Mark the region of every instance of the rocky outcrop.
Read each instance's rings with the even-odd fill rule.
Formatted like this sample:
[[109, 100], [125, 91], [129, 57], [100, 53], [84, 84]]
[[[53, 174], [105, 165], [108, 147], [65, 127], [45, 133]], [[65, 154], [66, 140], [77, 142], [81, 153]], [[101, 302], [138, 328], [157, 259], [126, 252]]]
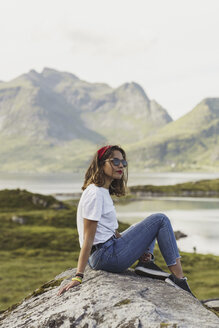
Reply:
[[189, 235], [187, 235], [182, 232], [178, 230], [176, 231], [174, 231], [174, 233], [176, 240], [180, 240], [179, 239], [187, 237]]
[[19, 217], [15, 215], [13, 215], [11, 219], [12, 221], [13, 222], [18, 223], [22, 225], [25, 224], [25, 219], [23, 217]]
[[18, 306], [3, 312], [0, 316], [0, 327], [9, 328], [44, 328], [48, 327], [53, 328], [63, 327], [67, 328], [80, 327], [117, 328], [115, 327], [128, 328], [140, 327], [161, 328], [159, 327], [195, 328], [199, 327], [214, 328], [219, 327], [219, 318], [213, 313], [205, 308], [200, 301], [196, 299], [188, 293], [182, 290], [178, 290], [162, 281], [147, 278], [138, 276], [130, 269], [123, 273], [117, 274], [101, 271], [95, 271], [87, 267], [83, 284], [73, 288], [60, 296], [57, 296], [61, 281], [61, 286], [65, 285], [75, 273], [76, 269], [68, 270], [55, 277], [54, 280], [46, 284], [27, 297]]
[[219, 299], [217, 298], [218, 299], [213, 299], [203, 300], [202, 303], [208, 307], [215, 310], [215, 311], [219, 311]]

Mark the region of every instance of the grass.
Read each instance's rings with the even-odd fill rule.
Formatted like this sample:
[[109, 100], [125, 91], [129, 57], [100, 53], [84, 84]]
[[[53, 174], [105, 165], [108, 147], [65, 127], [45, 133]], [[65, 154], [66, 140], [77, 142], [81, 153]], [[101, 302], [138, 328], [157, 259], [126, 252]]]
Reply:
[[[77, 267], [77, 263], [79, 252], [78, 234], [76, 228], [76, 206], [69, 203], [63, 203], [64, 207], [58, 210], [49, 207], [33, 208], [32, 203], [32, 196], [27, 202], [25, 199], [23, 209], [17, 197], [19, 205], [17, 209], [15, 205], [12, 210], [6, 197], [4, 203], [4, 208], [0, 206], [0, 224], [1, 228], [0, 243], [0, 312], [6, 309], [11, 305], [20, 301], [40, 286], [54, 278], [55, 276], [68, 269]], [[185, 253], [181, 253], [182, 257], [183, 268], [193, 292], [200, 299], [205, 299], [219, 297], [219, 257], [211, 255], [206, 255]], [[166, 265], [156, 245], [155, 251], [156, 263], [166, 271]], [[25, 224], [21, 224], [11, 221], [12, 215], [22, 216], [25, 220]], [[119, 231], [123, 231], [130, 225], [119, 222]]]
[[77, 266], [77, 262], [78, 252], [64, 252], [50, 251], [50, 252], [39, 249], [25, 251], [25, 249], [21, 249], [14, 252], [6, 251], [1, 251], [0, 254], [0, 310], [4, 310], [13, 304], [21, 300], [40, 286], [68, 268], [72, 268]]

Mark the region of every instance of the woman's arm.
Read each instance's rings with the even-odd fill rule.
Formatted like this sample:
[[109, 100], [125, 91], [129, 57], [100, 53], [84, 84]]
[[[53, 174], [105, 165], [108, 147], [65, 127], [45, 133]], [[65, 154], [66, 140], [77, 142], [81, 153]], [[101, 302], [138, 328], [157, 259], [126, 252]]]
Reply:
[[89, 219], [84, 219], [84, 239], [82, 247], [80, 252], [78, 261], [77, 272], [83, 273], [84, 271], [89, 258], [95, 235], [98, 221], [88, 220]]
[[[79, 254], [78, 264], [77, 268], [77, 272], [84, 273], [85, 268], [87, 264], [90, 253], [93, 243], [96, 231], [98, 221], [88, 220], [89, 219], [84, 219], [84, 239], [82, 247]], [[60, 295], [69, 289], [80, 284], [80, 282], [76, 281], [71, 281], [66, 285], [62, 288], [59, 291], [57, 295]]]

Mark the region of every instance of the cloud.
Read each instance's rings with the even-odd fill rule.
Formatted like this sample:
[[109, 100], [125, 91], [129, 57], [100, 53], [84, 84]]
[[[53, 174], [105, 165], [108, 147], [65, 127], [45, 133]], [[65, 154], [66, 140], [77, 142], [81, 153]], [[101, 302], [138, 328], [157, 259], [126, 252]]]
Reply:
[[90, 31], [77, 28], [74, 28], [63, 32], [63, 35], [69, 39], [70, 41], [79, 45], [87, 45], [91, 44], [94, 46], [98, 46], [107, 42], [107, 38], [104, 34], [102, 35], [98, 33], [90, 32]]
[[115, 57], [127, 57], [136, 56], [144, 54], [154, 47], [155, 47], [158, 42], [158, 36], [156, 36], [152, 33], [145, 33], [145, 35], [142, 33], [126, 33], [126, 31], [120, 31], [120, 33], [114, 31], [110, 31], [110, 33], [104, 33], [99, 31], [80, 29], [76, 27], [76, 28], [65, 30], [64, 28], [62, 32], [63, 38], [67, 38], [67, 39], [71, 44], [71, 50], [73, 54], [78, 54], [86, 52], [86, 53], [98, 56]]

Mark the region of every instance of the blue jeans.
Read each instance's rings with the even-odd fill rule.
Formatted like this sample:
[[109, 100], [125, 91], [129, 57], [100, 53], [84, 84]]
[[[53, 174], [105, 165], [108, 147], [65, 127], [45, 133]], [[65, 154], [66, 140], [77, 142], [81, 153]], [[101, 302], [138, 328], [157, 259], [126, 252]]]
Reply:
[[90, 255], [88, 262], [91, 268], [97, 270], [102, 270], [112, 272], [121, 272], [125, 270], [135, 263], [144, 252], [149, 252], [153, 255], [153, 250], [155, 243], [155, 239], [157, 239], [160, 250], [168, 266], [176, 264], [176, 259], [180, 258], [173, 230], [169, 219], [164, 213], [154, 213], [140, 222], [131, 226], [122, 233], [120, 238], [113, 237], [102, 245]]

